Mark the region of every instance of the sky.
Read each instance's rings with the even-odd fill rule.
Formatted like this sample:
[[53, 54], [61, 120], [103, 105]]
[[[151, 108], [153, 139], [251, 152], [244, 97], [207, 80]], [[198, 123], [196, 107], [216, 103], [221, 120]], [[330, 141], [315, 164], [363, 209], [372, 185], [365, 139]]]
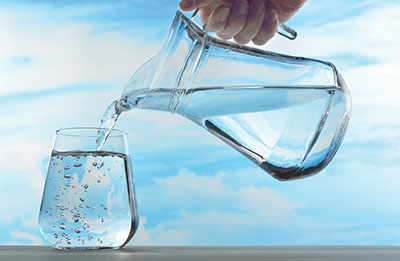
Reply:
[[[334, 63], [347, 83], [353, 102], [352, 116], [342, 145], [332, 162], [319, 174], [305, 179], [287, 182], [277, 181], [240, 154], [198, 126], [180, 116], [164, 112], [137, 110], [122, 115], [116, 127], [128, 133], [141, 222], [131, 245], [400, 245], [400, 161], [400, 117], [396, 116], [400, 109], [399, 97], [400, 39], [400, 2], [396, 0], [333, 1], [323, 0], [310, 0], [287, 24], [298, 32], [298, 39], [292, 42], [277, 36], [261, 49], [287, 54], [325, 60]], [[55, 131], [60, 128], [75, 126], [97, 126], [106, 107], [120, 96], [126, 82], [133, 73], [159, 50], [177, 8], [178, 1], [145, 0], [127, 1], [10, 1], [0, 0], [0, 245], [26, 244], [41, 245], [48, 244], [40, 233], [37, 222], [49, 156]]]

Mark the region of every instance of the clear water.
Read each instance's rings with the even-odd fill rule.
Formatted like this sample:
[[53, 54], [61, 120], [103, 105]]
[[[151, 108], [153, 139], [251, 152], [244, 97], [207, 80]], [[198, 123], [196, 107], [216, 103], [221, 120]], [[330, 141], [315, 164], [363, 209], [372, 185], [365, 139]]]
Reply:
[[135, 195], [132, 192], [129, 156], [120, 153], [108, 152], [83, 152], [79, 151], [65, 152], [52, 151], [43, 199], [40, 211], [40, 226], [43, 234], [50, 243], [57, 248], [70, 249], [80, 249], [107, 248], [118, 248], [129, 242], [137, 227], [137, 211], [135, 201], [130, 195]]
[[101, 151], [106, 141], [108, 136], [110, 135], [111, 131], [114, 127], [117, 120], [121, 112], [118, 108], [118, 101], [113, 101], [107, 108], [101, 120], [97, 137], [96, 142], [96, 151]]
[[[348, 120], [345, 114], [347, 107], [341, 89], [334, 86], [298, 86], [294, 87], [276, 86], [236, 86], [234, 87], [212, 87], [191, 89], [186, 92], [169, 89], [154, 89], [148, 92], [143, 89], [135, 90], [128, 93], [120, 100], [113, 103], [114, 113], [135, 108], [170, 111], [174, 111], [202, 126], [253, 161], [274, 177], [280, 180], [287, 180], [305, 177], [316, 173], [329, 163], [341, 142]], [[108, 121], [113, 121], [112, 117], [108, 117]]]

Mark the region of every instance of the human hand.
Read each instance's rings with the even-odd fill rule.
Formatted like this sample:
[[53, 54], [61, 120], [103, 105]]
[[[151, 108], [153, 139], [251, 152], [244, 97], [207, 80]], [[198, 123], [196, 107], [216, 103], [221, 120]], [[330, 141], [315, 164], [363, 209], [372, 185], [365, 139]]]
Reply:
[[182, 0], [179, 4], [180, 8], [184, 11], [191, 11], [199, 8], [201, 12], [201, 22], [207, 21], [205, 29], [210, 32], [216, 32], [217, 36], [223, 39], [228, 39], [233, 38], [237, 43], [245, 44], [251, 41], [257, 45], [263, 45], [273, 37], [277, 29], [278, 21], [285, 22], [293, 16], [307, 0]]

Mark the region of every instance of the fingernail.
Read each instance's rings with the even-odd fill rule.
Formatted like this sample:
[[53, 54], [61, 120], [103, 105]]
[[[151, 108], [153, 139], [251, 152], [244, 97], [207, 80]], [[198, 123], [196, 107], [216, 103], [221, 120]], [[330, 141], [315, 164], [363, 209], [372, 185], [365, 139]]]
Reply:
[[184, 0], [181, 2], [181, 6], [184, 8], [190, 8], [192, 5], [193, 4], [193, 0]]
[[264, 10], [264, 4], [262, 2], [258, 1], [254, 1], [251, 5], [252, 10], [257, 14], [261, 14]]
[[270, 22], [273, 22], [278, 18], [278, 14], [276, 10], [272, 9], [270, 11], [269, 9], [266, 15], [266, 20]]
[[246, 2], [241, 1], [237, 1], [235, 4], [235, 10], [239, 15], [243, 16], [247, 13], [247, 9], [248, 5], [247, 6]]
[[230, 12], [230, 8], [223, 8], [220, 12], [218, 16], [218, 21], [220, 22], [224, 22], [226, 21], [228, 17]]

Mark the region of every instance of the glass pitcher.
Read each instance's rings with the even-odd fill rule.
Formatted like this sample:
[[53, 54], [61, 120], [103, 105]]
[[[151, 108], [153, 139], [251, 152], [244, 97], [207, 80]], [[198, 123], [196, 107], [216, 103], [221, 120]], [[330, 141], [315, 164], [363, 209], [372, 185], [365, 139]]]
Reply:
[[196, 24], [178, 11], [174, 19], [167, 38], [161, 51], [144, 65], [132, 76], [123, 92], [121, 100], [116, 105], [118, 111], [125, 111], [135, 108], [168, 111], [179, 114], [200, 125], [247, 157], [271, 175], [280, 180], [288, 180], [306, 177], [319, 172], [330, 162], [341, 144], [351, 112], [351, 100], [345, 83], [333, 64], [317, 60], [278, 54], [229, 42], [211, 37]]

